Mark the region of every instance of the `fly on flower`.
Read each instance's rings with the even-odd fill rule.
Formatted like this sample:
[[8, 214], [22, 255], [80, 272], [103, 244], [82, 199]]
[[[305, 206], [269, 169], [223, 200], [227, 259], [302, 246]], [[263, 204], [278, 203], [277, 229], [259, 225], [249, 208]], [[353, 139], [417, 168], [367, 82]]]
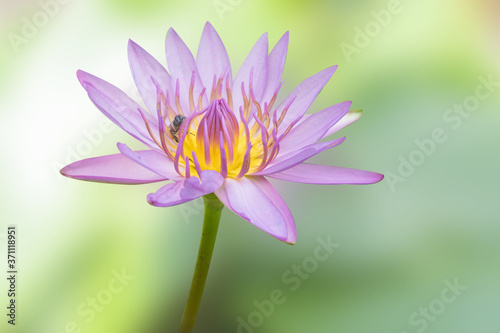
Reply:
[[77, 71], [78, 78], [96, 107], [116, 124], [146, 146], [146, 150], [134, 151], [125, 144], [118, 143], [119, 154], [90, 158], [70, 164], [61, 170], [62, 175], [88, 181], [123, 184], [142, 184], [156, 182], [171, 181], [146, 197], [151, 205], [162, 207], [177, 205], [213, 193], [231, 210], [267, 233], [284, 242], [292, 244], [296, 242], [296, 231], [293, 219], [288, 207], [266, 177], [295, 182], [315, 184], [371, 184], [382, 180], [383, 174], [335, 166], [327, 166], [303, 163], [313, 156], [342, 143], [345, 138], [322, 140], [358, 119], [361, 112], [349, 110], [352, 102], [342, 102], [310, 115], [304, 115], [319, 93], [330, 79], [337, 67], [330, 67], [306, 79], [280, 103], [276, 102], [282, 86], [282, 77], [288, 46], [289, 35], [285, 33], [272, 50], [268, 51], [268, 37], [265, 33], [255, 44], [237, 74], [233, 73], [226, 50], [219, 36], [211, 24], [207, 23], [203, 31], [196, 58], [173, 29], [169, 29], [166, 40], [166, 56], [168, 71], [155, 59], [133, 41], [129, 41], [128, 54], [132, 74], [146, 107], [142, 107], [113, 85], [83, 71]]

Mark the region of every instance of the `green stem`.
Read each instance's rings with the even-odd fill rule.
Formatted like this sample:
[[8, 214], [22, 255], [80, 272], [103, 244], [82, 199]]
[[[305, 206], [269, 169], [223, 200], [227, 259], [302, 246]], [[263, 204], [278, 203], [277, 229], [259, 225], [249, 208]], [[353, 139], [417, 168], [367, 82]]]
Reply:
[[181, 321], [178, 333], [189, 333], [193, 331], [205, 284], [209, 268], [214, 247], [222, 210], [224, 206], [220, 200], [212, 193], [203, 197], [205, 206], [203, 228], [198, 255], [190, 291]]

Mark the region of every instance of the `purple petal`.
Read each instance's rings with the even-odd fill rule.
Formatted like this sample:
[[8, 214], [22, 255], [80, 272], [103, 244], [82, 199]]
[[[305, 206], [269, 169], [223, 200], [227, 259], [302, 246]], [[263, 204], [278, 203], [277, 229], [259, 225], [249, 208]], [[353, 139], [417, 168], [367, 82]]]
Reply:
[[[77, 73], [77, 77], [92, 101], [101, 112], [116, 124], [135, 138], [149, 146], [153, 147], [155, 144], [148, 132], [143, 119], [138, 111], [139, 105], [130, 99], [126, 94], [116, 87], [101, 79], [83, 71], [79, 70]], [[154, 120], [146, 113], [145, 115], [150, 122], [151, 130], [157, 130]]]
[[263, 176], [277, 173], [293, 167], [318, 154], [325, 150], [332, 148], [342, 143], [345, 139], [345, 137], [339, 139], [331, 141], [318, 143], [313, 144], [296, 151], [289, 153], [285, 155], [279, 156], [272, 162], [263, 170], [255, 173], [253, 175]]
[[296, 227], [294, 222], [293, 217], [286, 203], [281, 196], [272, 185], [265, 177], [253, 177], [252, 182], [258, 186], [261, 191], [273, 202], [280, 212], [284, 219], [286, 224], [287, 232], [287, 238], [283, 241], [289, 244], [295, 244], [297, 235], [296, 231]]
[[122, 154], [131, 160], [149, 170], [165, 178], [172, 180], [177, 180], [182, 178], [175, 170], [174, 166], [174, 162], [168, 157], [154, 150], [150, 151], [146, 151], [138, 152], [132, 150], [125, 144], [117, 143], [117, 147]]
[[151, 205], [159, 207], [168, 207], [184, 203], [198, 198], [204, 195], [212, 193], [219, 189], [224, 182], [224, 178], [217, 172], [212, 170], [206, 170], [201, 172], [200, 178], [196, 177], [185, 178], [174, 183], [168, 184], [159, 189], [156, 193], [152, 193], [148, 195], [147, 200]]
[[165, 68], [153, 57], [141, 47], [131, 40], [129, 40], [128, 49], [128, 55], [130, 68], [137, 87], [147, 107], [155, 117], [157, 113], [157, 89], [155, 84], [152, 79], [153, 78], [165, 92], [169, 92], [171, 97], [173, 93], [171, 78]]
[[[227, 207], [231, 210], [234, 211], [234, 209], [232, 208], [228, 198], [226, 188], [225, 190], [225, 185], [222, 185], [218, 190], [214, 192], [221, 202]], [[243, 214], [238, 214], [242, 217], [247, 220], [249, 219], [247, 217], [242, 215]]]
[[[168, 180], [167, 178], [154, 173], [129, 159], [121, 154], [110, 155], [86, 159], [75, 162], [66, 166], [60, 171], [64, 176], [76, 179], [87, 181], [118, 184], [144, 184]], [[147, 155], [150, 151], [138, 152]]]
[[[228, 207], [243, 218], [262, 230], [274, 237], [284, 242], [290, 243], [294, 243], [296, 239], [295, 229], [292, 217], [286, 205], [279, 195], [263, 177], [244, 177], [237, 180], [230, 178], [226, 179], [224, 186], [216, 192], [219, 198], [223, 197], [229, 201]], [[220, 195], [222, 192], [227, 192], [223, 195]]]
[[381, 174], [368, 171], [346, 168], [333, 166], [329, 166], [309, 164], [301, 164], [292, 168], [273, 174], [269, 174], [268, 176], [277, 179], [301, 183], [330, 185], [349, 184], [372, 184], [380, 181], [385, 177]]
[[[191, 52], [176, 32], [171, 27], [167, 33], [166, 42], [166, 53], [167, 63], [170, 73], [172, 76], [172, 83], [175, 88], [177, 78], [179, 80], [181, 103], [184, 113], [187, 114], [189, 109], [188, 96], [193, 72], [195, 73], [194, 90], [194, 100], [196, 105], [199, 96], [204, 87], [201, 79], [199, 75], [195, 60]], [[209, 104], [205, 95], [203, 103], [205, 107]]]
[[204, 28], [200, 42], [196, 59], [197, 67], [202, 81], [208, 91], [211, 91], [214, 76], [218, 78], [225, 73], [232, 81], [232, 76], [231, 67], [227, 52], [223, 43], [217, 32], [211, 24], [207, 22]]
[[267, 83], [265, 91], [263, 95], [262, 102], [269, 102], [273, 96], [277, 89], [280, 84], [283, 71], [287, 54], [288, 47], [289, 41], [289, 32], [286, 32], [278, 42], [269, 55], [268, 60], [268, 64]]
[[280, 153], [284, 155], [285, 154], [292, 151], [298, 150], [308, 145], [313, 144], [320, 140], [331, 127], [335, 124], [348, 112], [352, 102], [348, 101], [337, 104], [310, 116], [304, 121], [293, 128], [288, 135], [284, 138], [280, 144]]
[[333, 126], [323, 135], [323, 138], [328, 136], [336, 132], [353, 123], [358, 120], [361, 116], [362, 114], [362, 110], [357, 109], [359, 110], [352, 110], [350, 111], [341, 119]]
[[336, 70], [338, 66], [332, 66], [306, 79], [293, 90], [286, 99], [282, 102], [278, 108], [278, 115], [280, 115], [284, 108], [295, 98], [290, 108], [289, 108], [280, 128], [285, 129], [295, 120], [304, 114], [314, 101], [319, 93], [330, 79]]
[[266, 86], [267, 76], [268, 39], [267, 33], [264, 33], [255, 44], [242, 65], [235, 78], [232, 89], [233, 101], [233, 110], [239, 110], [239, 107], [243, 105], [243, 99], [241, 91], [241, 84], [244, 83], [246, 95], [249, 96], [249, 78], [253, 68], [253, 87], [255, 96], [257, 100], [261, 99]]

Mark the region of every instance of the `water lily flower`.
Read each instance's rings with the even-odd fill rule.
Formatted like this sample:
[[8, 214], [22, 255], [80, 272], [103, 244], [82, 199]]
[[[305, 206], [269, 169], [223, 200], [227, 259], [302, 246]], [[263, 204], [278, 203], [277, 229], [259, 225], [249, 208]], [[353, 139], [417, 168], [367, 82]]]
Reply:
[[329, 67], [303, 81], [278, 105], [276, 100], [282, 84], [281, 80], [290, 36], [286, 32], [269, 54], [268, 49], [268, 35], [264, 34], [258, 40], [234, 78], [226, 50], [219, 36], [211, 24], [207, 23], [203, 31], [196, 59], [175, 31], [170, 28], [166, 40], [166, 55], [169, 71], [136, 43], [129, 41], [128, 54], [132, 75], [146, 107], [142, 107], [113, 85], [84, 71], [78, 71], [77, 76], [92, 101], [103, 114], [132, 136], [147, 146], [148, 150], [134, 151], [125, 144], [118, 143], [119, 154], [90, 158], [70, 164], [61, 170], [62, 174], [72, 178], [97, 182], [124, 184], [140, 184], [172, 180], [156, 192], [148, 195], [147, 200], [151, 205], [162, 207], [177, 205], [213, 193], [231, 210], [254, 225], [283, 242], [296, 243], [296, 230], [293, 218], [285, 202], [265, 177], [310, 184], [371, 184], [379, 181], [384, 177], [377, 173], [340, 167], [309, 164], [303, 163], [315, 155], [342, 143], [346, 137], [327, 141], [320, 141], [359, 118], [360, 112], [348, 112], [352, 102], [342, 102], [311, 115], [305, 113], [338, 67]]
[[276, 102], [283, 83], [282, 77], [289, 40], [288, 31], [269, 53], [267, 33], [260, 37], [235, 76], [223, 43], [211, 24], [207, 23], [203, 31], [196, 59], [173, 28], [168, 31], [166, 39], [166, 56], [168, 72], [158, 61], [133, 41], [129, 41], [128, 54], [131, 72], [146, 107], [142, 107], [113, 85], [84, 71], [78, 71], [77, 76], [92, 101], [102, 113], [133, 137], [143, 143], [148, 149], [137, 151], [131, 150], [126, 144], [118, 143], [119, 154], [90, 158], [73, 163], [60, 170], [63, 175], [80, 180], [121, 184], [139, 184], [170, 181], [156, 192], [148, 195], [147, 200], [152, 206], [165, 207], [181, 204], [203, 196], [206, 209], [203, 235], [192, 286], [179, 332], [190, 332], [194, 324], [213, 249], [221, 210], [225, 206], [260, 229], [285, 243], [294, 244], [296, 240], [296, 230], [292, 214], [284, 201], [266, 177], [295, 182], [315, 184], [371, 184], [381, 180], [383, 175], [372, 172], [335, 166], [318, 165], [304, 163], [310, 158], [343, 142], [345, 137], [329, 140], [322, 140], [360, 118], [360, 111], [350, 111], [351, 102], [342, 102], [310, 115], [304, 115], [338, 67], [330, 67], [304, 80], [280, 103]]

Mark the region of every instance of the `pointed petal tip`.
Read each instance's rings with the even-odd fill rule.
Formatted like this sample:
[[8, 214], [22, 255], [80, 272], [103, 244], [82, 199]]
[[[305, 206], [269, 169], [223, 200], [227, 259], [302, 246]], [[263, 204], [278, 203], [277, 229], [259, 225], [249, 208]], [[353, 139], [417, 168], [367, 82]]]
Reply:
[[128, 42], [128, 51], [133, 50], [139, 47], [139, 45], [131, 39], [129, 39]]
[[268, 32], [266, 32], [262, 34], [259, 38], [254, 46], [254, 48], [259, 42], [262, 43], [268, 44], [269, 35]]
[[85, 90], [87, 90], [88, 86], [91, 85], [92, 86], [91, 80], [98, 78], [93, 75], [89, 73], [79, 69], [78, 71], [77, 69], [77, 78]]
[[[348, 105], [348, 109], [352, 106], [353, 102], [353, 101], [348, 100], [348, 101], [341, 102], [341, 104], [345, 104]], [[350, 110], [346, 111], [349, 112], [349, 111]]]
[[353, 103], [353, 101], [345, 101], [340, 103], [345, 109], [342, 113], [343, 113], [342, 117], [343, 117], [348, 113], [350, 112], [350, 109]]
[[163, 205], [158, 201], [156, 193], [149, 193], [146, 198], [149, 205], [150, 204], [151, 206], [163, 208], [166, 207]]
[[365, 181], [367, 182], [361, 183], [359, 184], [361, 185], [369, 185], [376, 184], [382, 181], [385, 177], [386, 176], [380, 173], [369, 171], [366, 172], [370, 175], [370, 178]]
[[296, 237], [292, 238], [294, 239], [287, 239], [281, 241], [284, 243], [290, 245], [295, 245], [296, 243]]
[[369, 172], [371, 175], [370, 179], [363, 183], [358, 184], [361, 185], [369, 185], [376, 184], [382, 181], [385, 177], [384, 175], [376, 172]]
[[89, 82], [90, 74], [80, 69], [77, 71], [76, 72], [76, 76], [78, 79], [83, 88], [84, 89], [88, 91], [87, 86], [88, 88]]
[[283, 41], [284, 42], [288, 45], [289, 41], [289, 31], [286, 31], [282, 36], [279, 41]]
[[338, 69], [338, 65], [334, 65], [326, 68], [318, 73], [318, 74], [321, 73], [326, 74], [329, 78], [330, 79], [336, 71]]
[[210, 29], [215, 30], [215, 29], [211, 23], [209, 22], [211, 21], [206, 21], [205, 26], [204, 24], [204, 29]]
[[66, 177], [70, 177], [68, 175], [68, 171], [67, 167], [69, 166], [66, 166], [61, 169], [59, 171], [60, 174]]
[[[217, 31], [212, 24], [208, 21], [207, 21], [203, 29], [202, 34], [202, 38], [206, 38], [210, 39], [209, 35], [210, 36], [215, 36], [215, 38], [219, 39], [222, 45], [223, 43]], [[200, 42], [201, 44], [201, 41]]]
[[175, 37], [179, 37], [179, 36], [175, 30], [171, 27], [170, 27], [167, 32], [167, 38], [169, 38], [169, 36]]
[[167, 44], [173, 37], [175, 39], [180, 38], [176, 31], [171, 27], [167, 31], [165, 39], [165, 40]]
[[153, 192], [154, 193], [149, 193], [146, 198], [149, 205], [156, 207], [162, 207], [159, 203], [157, 199], [157, 194]]
[[385, 175], [378, 173], [376, 173], [379, 179], [374, 182], [373, 184], [380, 182], [385, 178]]
[[275, 44], [278, 45], [281, 43], [284, 43], [286, 48], [287, 49], [288, 49], [289, 39], [289, 31], [286, 31], [282, 36], [278, 42]]
[[130, 147], [127, 147], [129, 146], [125, 144], [120, 142], [117, 142], [116, 145], [120, 153], [124, 155], [125, 156], [124, 152], [128, 152], [132, 151]]
[[133, 40], [129, 39], [128, 42], [127, 48], [127, 52], [128, 60], [131, 67], [133, 62], [137, 62], [139, 57], [140, 57], [141, 52], [145, 51], [136, 43]]
[[84, 180], [86, 180], [79, 177], [74, 174], [76, 174], [74, 164], [80, 162], [78, 161], [73, 163], [72, 163], [65, 166], [61, 169], [60, 168], [59, 173], [63, 176], [71, 179]]
[[80, 69], [78, 69], [76, 73], [77, 77], [78, 81], [79, 79], [80, 84], [84, 85], [83, 84], [85, 80], [85, 77], [89, 74], [84, 71]]
[[147, 195], [147, 201], [150, 205], [155, 206], [155, 201], [153, 197], [154, 193], [151, 193]]
[[325, 71], [331, 72], [331, 75], [333, 75], [338, 68], [338, 65], [333, 65], [335, 66], [331, 66], [325, 69]]

